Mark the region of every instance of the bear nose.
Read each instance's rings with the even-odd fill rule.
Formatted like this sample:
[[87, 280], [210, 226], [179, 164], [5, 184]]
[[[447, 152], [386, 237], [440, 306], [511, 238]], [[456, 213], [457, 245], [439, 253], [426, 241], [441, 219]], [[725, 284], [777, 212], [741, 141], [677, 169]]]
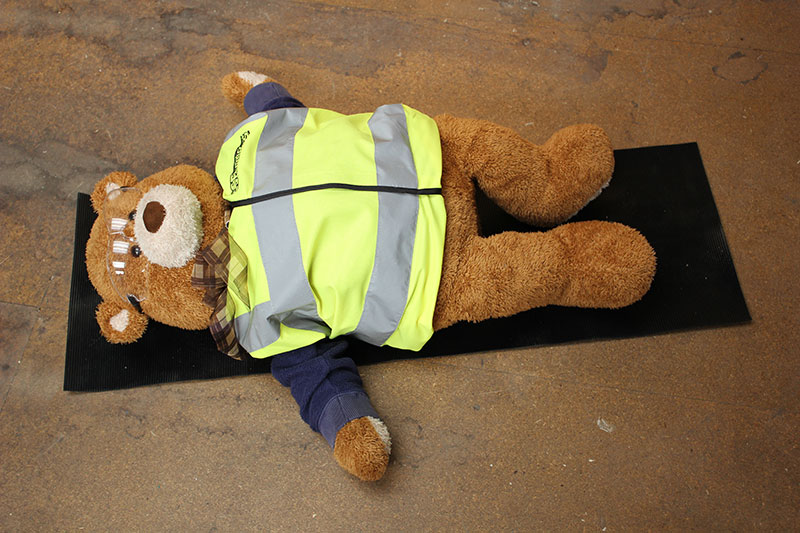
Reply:
[[151, 201], [146, 204], [142, 217], [145, 227], [149, 233], [155, 233], [158, 231], [162, 224], [166, 215], [166, 211], [163, 205], [156, 201]]

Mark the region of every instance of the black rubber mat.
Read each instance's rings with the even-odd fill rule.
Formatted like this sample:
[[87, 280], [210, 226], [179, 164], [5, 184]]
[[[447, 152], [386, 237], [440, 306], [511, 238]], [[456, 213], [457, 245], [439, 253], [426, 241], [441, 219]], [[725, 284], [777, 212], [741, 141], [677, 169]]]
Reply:
[[[595, 219], [617, 221], [638, 228], [657, 250], [658, 268], [651, 290], [640, 302], [621, 310], [597, 310], [556, 307], [538, 308], [512, 317], [475, 324], [458, 324], [437, 333], [419, 353], [375, 347], [354, 340], [349, 352], [359, 365], [401, 358], [436, 356], [599, 339], [644, 336], [673, 331], [738, 324], [750, 319], [696, 143], [615, 151], [616, 169], [610, 186], [572, 220]], [[184, 380], [213, 378], [269, 371], [269, 359], [240, 362], [218, 353], [208, 331], [191, 332], [168, 327], [151, 321], [143, 338], [131, 345], [111, 345], [101, 336], [94, 317], [99, 298], [89, 282], [84, 261], [85, 246], [94, 217], [87, 194], [78, 197], [75, 244], [68, 327], [64, 389], [72, 391], [105, 390]], [[482, 195], [477, 200], [485, 235], [509, 229], [520, 231], [533, 231], [502, 212]]]

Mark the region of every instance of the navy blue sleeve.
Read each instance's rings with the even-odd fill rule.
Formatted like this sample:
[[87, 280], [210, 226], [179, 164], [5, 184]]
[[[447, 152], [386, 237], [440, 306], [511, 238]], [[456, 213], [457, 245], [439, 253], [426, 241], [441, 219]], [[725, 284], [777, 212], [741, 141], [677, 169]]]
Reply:
[[244, 107], [247, 114], [251, 115], [259, 112], [282, 108], [293, 107], [305, 107], [300, 101], [291, 96], [287, 90], [281, 85], [275, 82], [267, 82], [255, 86], [246, 94], [244, 101]]
[[354, 361], [345, 355], [348, 345], [346, 339], [330, 340], [326, 339], [306, 347], [273, 356], [271, 363], [272, 374], [281, 384], [289, 388], [299, 407], [301, 416], [315, 431], [319, 431], [318, 423], [323, 410], [330, 399], [344, 393], [362, 391], [362, 382]]

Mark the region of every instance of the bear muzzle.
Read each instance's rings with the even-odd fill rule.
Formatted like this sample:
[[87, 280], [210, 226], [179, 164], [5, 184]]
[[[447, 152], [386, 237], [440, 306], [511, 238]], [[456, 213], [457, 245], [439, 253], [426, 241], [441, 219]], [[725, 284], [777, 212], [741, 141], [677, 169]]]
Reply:
[[184, 267], [196, 254], [203, 239], [202, 212], [200, 201], [191, 190], [183, 186], [168, 184], [161, 184], [145, 192], [138, 203], [134, 223], [134, 235], [142, 253], [150, 263], [169, 268]]

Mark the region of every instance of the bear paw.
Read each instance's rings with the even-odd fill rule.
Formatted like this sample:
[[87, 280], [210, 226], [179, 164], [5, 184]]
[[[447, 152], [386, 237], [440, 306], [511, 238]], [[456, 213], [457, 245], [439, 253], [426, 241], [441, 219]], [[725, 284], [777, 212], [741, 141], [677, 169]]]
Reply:
[[131, 309], [125, 308], [113, 303], [104, 301], [99, 304], [96, 313], [96, 318], [102, 334], [109, 342], [124, 344], [133, 342], [139, 339], [145, 331], [148, 321], [146, 316]]
[[367, 481], [377, 481], [383, 476], [387, 468], [391, 449], [391, 442], [388, 430], [383, 422], [378, 418], [367, 416], [350, 421], [340, 429], [336, 436], [334, 451], [334, 457], [341, 467], [362, 480]]
[[231, 72], [222, 79], [222, 91], [225, 97], [241, 109], [244, 109], [243, 104], [245, 96], [250, 89], [259, 84], [271, 81], [273, 80], [265, 75], [250, 71]]
[[581, 124], [563, 128], [554, 134], [543, 146], [548, 158], [551, 182], [546, 194], [550, 202], [549, 208], [541, 216], [546, 225], [559, 224], [571, 218], [591, 201], [597, 197], [610, 182], [614, 167], [614, 158], [612, 146], [608, 136], [600, 127], [589, 124]]
[[271, 81], [271, 78], [263, 74], [251, 71], [240, 71], [236, 73], [239, 78], [247, 83], [252, 87], [259, 84]]

